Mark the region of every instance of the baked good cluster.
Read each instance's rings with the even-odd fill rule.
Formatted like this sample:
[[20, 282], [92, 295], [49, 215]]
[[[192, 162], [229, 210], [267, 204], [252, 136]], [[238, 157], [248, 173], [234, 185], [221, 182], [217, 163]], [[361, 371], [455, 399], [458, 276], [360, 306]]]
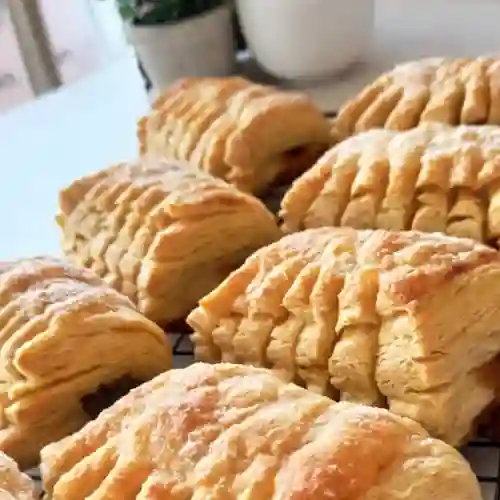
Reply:
[[[306, 96], [240, 78], [187, 78], [165, 90], [137, 125], [138, 157], [77, 179], [60, 192], [57, 220], [64, 257], [27, 256], [0, 266], [0, 498], [35, 500], [35, 485], [21, 470], [40, 465], [47, 500], [328, 500], [481, 500], [479, 482], [457, 448], [479, 433], [495, 427], [495, 412], [500, 406], [498, 377], [500, 364], [500, 59], [483, 58], [454, 60], [430, 59], [398, 65], [346, 103], [332, 121]], [[183, 369], [173, 369], [169, 333], [181, 325], [189, 328], [197, 363]]]

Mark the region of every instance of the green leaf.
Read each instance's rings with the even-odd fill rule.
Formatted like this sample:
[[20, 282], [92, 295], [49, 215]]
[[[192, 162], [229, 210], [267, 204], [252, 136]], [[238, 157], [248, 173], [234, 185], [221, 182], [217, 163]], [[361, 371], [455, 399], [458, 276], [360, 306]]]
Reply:
[[134, 18], [136, 14], [135, 5], [133, 4], [135, 4], [134, 0], [116, 0], [118, 7], [119, 12], [122, 18], [127, 21]]
[[169, 24], [174, 23], [200, 15], [224, 4], [226, 0], [115, 0], [117, 4], [120, 14], [124, 20], [131, 21], [136, 25], [148, 25]]

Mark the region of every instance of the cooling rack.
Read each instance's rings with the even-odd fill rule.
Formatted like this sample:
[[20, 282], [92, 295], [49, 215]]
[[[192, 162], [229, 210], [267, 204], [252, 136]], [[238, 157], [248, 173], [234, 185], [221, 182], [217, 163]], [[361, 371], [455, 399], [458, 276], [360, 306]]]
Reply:
[[[479, 439], [471, 442], [461, 450], [463, 454], [470, 463], [481, 485], [483, 500], [500, 500], [500, 441], [495, 441], [483, 439]], [[185, 325], [179, 324], [179, 329], [185, 333], [168, 333], [173, 347], [174, 365], [175, 368], [182, 368], [194, 363], [194, 358], [193, 347], [189, 339], [189, 333], [185, 332]], [[282, 196], [288, 187], [282, 186], [272, 192], [269, 198], [263, 200], [264, 202], [272, 212], [277, 213]], [[40, 485], [40, 476], [38, 468], [28, 472], [36, 482]], [[331, 119], [336, 116], [336, 111], [329, 111], [324, 113], [327, 118]]]
[[[462, 451], [464, 455], [469, 461], [481, 485], [484, 500], [500, 500], [500, 441], [480, 440], [476, 440], [470, 443]], [[175, 367], [184, 367], [194, 362], [193, 349], [189, 339], [189, 334], [183, 334], [171, 334], [172, 340]]]

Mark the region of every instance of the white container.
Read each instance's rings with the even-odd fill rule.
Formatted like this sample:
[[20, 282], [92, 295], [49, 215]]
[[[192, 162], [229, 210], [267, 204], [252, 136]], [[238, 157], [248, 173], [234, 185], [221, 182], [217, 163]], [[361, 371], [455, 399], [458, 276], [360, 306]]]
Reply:
[[126, 25], [126, 32], [128, 41], [133, 44], [146, 72], [157, 92], [172, 84], [176, 80], [183, 77], [210, 76], [223, 76], [231, 74], [234, 68], [235, 58], [231, 19], [231, 10], [227, 5], [212, 10], [202, 15], [169, 25], [149, 26], [140, 26]]
[[373, 35], [374, 19], [374, 0], [237, 0], [237, 4], [241, 26], [250, 50], [260, 65], [271, 74], [280, 78], [293, 79], [313, 79], [331, 76], [363, 58], [369, 47]]

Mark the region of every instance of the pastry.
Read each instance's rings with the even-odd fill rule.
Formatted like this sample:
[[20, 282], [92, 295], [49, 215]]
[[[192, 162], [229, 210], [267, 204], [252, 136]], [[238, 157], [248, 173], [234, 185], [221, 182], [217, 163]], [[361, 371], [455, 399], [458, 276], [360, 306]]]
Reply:
[[192, 337], [198, 359], [215, 362], [221, 360], [268, 367], [286, 379], [333, 398], [389, 408], [394, 413], [414, 419], [432, 434], [453, 445], [462, 443], [473, 429], [478, 415], [495, 400], [495, 358], [500, 352], [500, 254], [493, 249], [469, 239], [461, 239], [436, 233], [372, 231], [347, 228], [319, 228], [289, 235], [254, 254], [216, 289], [203, 298], [187, 320], [194, 330]]
[[429, 58], [398, 65], [391, 71], [380, 76], [356, 96], [341, 107], [334, 128], [334, 135], [339, 139], [374, 128], [384, 127], [395, 130], [408, 130], [424, 122], [440, 122], [452, 125], [463, 124], [500, 124], [500, 58], [458, 59]]
[[334, 147], [319, 160], [316, 165], [295, 182], [283, 198], [280, 214], [285, 232], [323, 226], [349, 226], [359, 229], [378, 228], [392, 230], [418, 230], [428, 232], [441, 232], [460, 237], [469, 237], [498, 247], [500, 240], [500, 126], [467, 126], [451, 127], [439, 124], [425, 124], [409, 131], [399, 132], [382, 129], [375, 129], [350, 138]]
[[109, 287], [90, 271], [77, 269], [55, 258], [39, 257], [11, 262], [0, 262], [0, 449], [16, 460], [23, 469], [39, 464], [39, 452], [42, 447], [79, 429], [93, 414], [100, 390], [106, 387], [109, 394], [113, 388], [123, 393], [169, 368], [171, 363], [171, 350], [163, 331], [140, 314], [128, 299]]
[[79, 266], [91, 268], [108, 283], [129, 297], [147, 317], [162, 325], [184, 318], [200, 298], [216, 286], [252, 252], [278, 238], [280, 233], [275, 218], [256, 198], [240, 192], [225, 182], [181, 163], [146, 157], [134, 164], [123, 163], [76, 181], [61, 192], [58, 222], [63, 232], [63, 248], [67, 256]]
[[35, 488], [34, 484], [30, 478], [19, 470], [18, 465], [9, 457], [0, 451], [0, 499], [5, 500], [35, 500]]
[[52, 500], [116, 499], [127, 500], [191, 499], [196, 500], [323, 500], [332, 499], [355, 500], [481, 500], [477, 479], [460, 453], [441, 441], [430, 438], [418, 424], [380, 409], [349, 403], [335, 403], [326, 398], [282, 381], [265, 369], [229, 364], [212, 365], [197, 364], [182, 370], [173, 370], [136, 389], [77, 433], [44, 449], [42, 453], [42, 470], [45, 486]]
[[226, 78], [191, 78], [180, 80], [155, 101], [151, 114], [140, 120], [138, 127], [138, 135], [142, 154], [151, 153], [188, 162], [195, 166], [227, 181], [244, 191], [261, 193], [274, 184], [287, 183], [312, 165], [317, 158], [331, 144], [330, 123], [306, 95], [281, 91], [273, 87], [256, 84], [239, 77]]

